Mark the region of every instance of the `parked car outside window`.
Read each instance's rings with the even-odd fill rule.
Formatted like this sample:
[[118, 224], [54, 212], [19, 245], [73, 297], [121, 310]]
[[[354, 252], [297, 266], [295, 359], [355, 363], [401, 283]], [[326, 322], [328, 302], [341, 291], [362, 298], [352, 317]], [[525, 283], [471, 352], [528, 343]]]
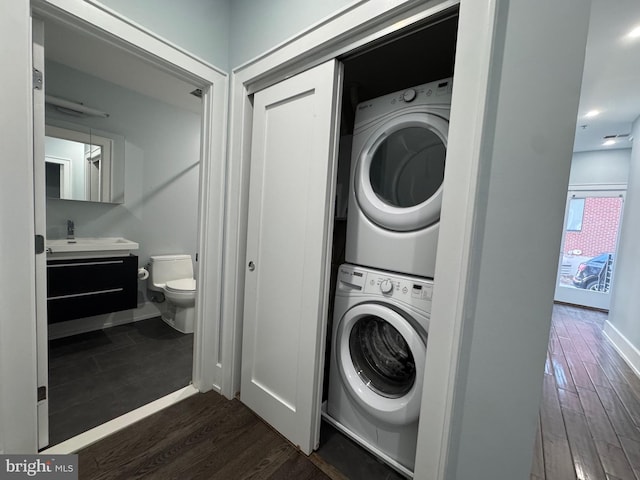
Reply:
[[[579, 264], [576, 272], [573, 278], [573, 285], [578, 288], [599, 291], [609, 291], [610, 276], [608, 270], [613, 264], [614, 253], [603, 253], [599, 255]], [[608, 263], [611, 257], [611, 264]]]

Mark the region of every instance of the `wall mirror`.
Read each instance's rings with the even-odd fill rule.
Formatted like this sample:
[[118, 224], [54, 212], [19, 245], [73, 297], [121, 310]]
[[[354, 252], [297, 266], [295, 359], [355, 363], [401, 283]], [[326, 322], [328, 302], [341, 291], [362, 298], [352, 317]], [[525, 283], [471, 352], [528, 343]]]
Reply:
[[56, 120], [47, 119], [45, 130], [45, 166], [46, 194], [48, 198], [118, 204], [124, 203], [124, 137], [107, 132]]

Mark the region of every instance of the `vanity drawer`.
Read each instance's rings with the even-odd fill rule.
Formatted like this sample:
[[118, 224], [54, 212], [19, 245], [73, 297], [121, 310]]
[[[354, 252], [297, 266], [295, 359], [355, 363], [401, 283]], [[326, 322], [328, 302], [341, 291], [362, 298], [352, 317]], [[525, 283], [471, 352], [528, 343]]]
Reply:
[[126, 257], [113, 257], [65, 260], [63, 259], [47, 261], [48, 322], [53, 323], [134, 308], [137, 306], [137, 256], [131, 255]]

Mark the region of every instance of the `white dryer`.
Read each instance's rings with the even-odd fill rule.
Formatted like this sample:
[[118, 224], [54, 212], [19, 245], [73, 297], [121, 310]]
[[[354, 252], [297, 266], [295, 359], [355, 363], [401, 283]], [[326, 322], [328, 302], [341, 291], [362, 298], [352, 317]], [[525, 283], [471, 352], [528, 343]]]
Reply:
[[433, 278], [434, 274], [448, 133], [452, 85], [452, 79], [448, 78], [377, 98], [359, 104], [356, 112], [352, 146], [351, 179], [347, 225], [346, 262], [408, 274]]
[[342, 265], [339, 269], [332, 330], [328, 398], [324, 418], [349, 437], [406, 476], [412, 476], [415, 459], [418, 421], [420, 409], [433, 285], [432, 281], [350, 265]]

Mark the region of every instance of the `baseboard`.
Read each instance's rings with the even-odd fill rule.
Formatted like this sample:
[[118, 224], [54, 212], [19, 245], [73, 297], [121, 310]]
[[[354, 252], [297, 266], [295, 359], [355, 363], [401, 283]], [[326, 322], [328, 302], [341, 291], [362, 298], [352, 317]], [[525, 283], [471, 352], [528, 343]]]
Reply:
[[135, 309], [118, 312], [56, 323], [52, 324], [48, 326], [48, 338], [51, 340], [70, 336], [120, 325], [156, 317], [161, 315], [162, 311], [159, 303], [146, 302]]
[[638, 377], [640, 378], [640, 351], [632, 344], [629, 341], [618, 329], [607, 320], [604, 326], [603, 332], [610, 342]]

